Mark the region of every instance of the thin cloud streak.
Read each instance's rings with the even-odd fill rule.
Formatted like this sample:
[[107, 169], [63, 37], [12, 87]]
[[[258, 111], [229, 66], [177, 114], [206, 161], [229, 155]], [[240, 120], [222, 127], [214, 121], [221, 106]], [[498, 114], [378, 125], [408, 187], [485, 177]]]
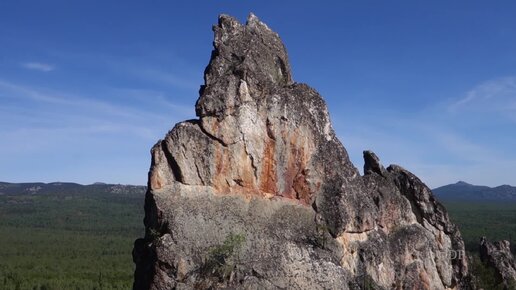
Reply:
[[[493, 186], [513, 182], [513, 176], [509, 173], [514, 171], [515, 156], [499, 154], [496, 150], [476, 143], [463, 137], [456, 133], [448, 130], [443, 126], [436, 124], [432, 130], [424, 129], [409, 129], [404, 133], [388, 131], [379, 132], [365, 126], [361, 129], [350, 133], [338, 134], [356, 167], [361, 169], [364, 163], [362, 159], [362, 151], [368, 149], [375, 151], [384, 165], [397, 164], [416, 174], [427, 184], [431, 187], [435, 187], [455, 182], [461, 180], [480, 183]], [[410, 136], [418, 133], [424, 138], [424, 142], [413, 141]]]
[[185, 118], [192, 118], [195, 114], [193, 105], [178, 104], [170, 101], [166, 94], [162, 92], [153, 90], [141, 89], [115, 88], [111, 88], [107, 90], [113, 95], [127, 97], [142, 103], [150, 103], [157, 108], [168, 108], [177, 113], [181, 113]]
[[424, 126], [427, 128], [421, 128], [421, 130], [426, 130], [430, 140], [433, 140], [437, 148], [441, 148], [442, 151], [447, 152], [447, 155], [452, 156], [464, 163], [473, 164], [479, 164], [488, 163], [494, 160], [500, 160], [503, 158], [497, 155], [495, 151], [466, 138], [440, 124], [434, 124], [429, 126]]
[[[24, 143], [36, 136], [43, 140], [45, 144], [53, 144], [57, 149], [61, 146], [58, 141], [72, 137], [79, 139], [84, 139], [85, 143], [90, 142], [89, 136], [102, 135], [102, 138], [120, 137], [120, 146], [127, 138], [136, 138], [146, 143], [152, 143], [163, 136], [173, 124], [174, 120], [179, 121], [192, 114], [191, 110], [187, 113], [184, 107], [165, 100], [162, 96], [144, 99], [150, 106], [145, 107], [138, 103], [131, 106], [122, 106], [83, 97], [70, 96], [63, 92], [51, 93], [43, 93], [36, 89], [0, 80], [0, 99], [6, 100], [0, 108], [0, 131], [5, 138], [0, 142], [5, 152], [12, 151], [17, 143]], [[37, 151], [38, 147], [30, 147]]]
[[137, 75], [147, 80], [152, 81], [157, 81], [175, 87], [183, 89], [192, 90], [197, 91], [201, 84], [193, 80], [181, 77], [176, 74], [159, 70], [153, 69], [138, 69], [133, 72]]
[[[191, 109], [188, 113], [182, 104], [175, 104], [160, 93], [150, 94], [146, 91], [135, 90], [132, 94], [111, 95], [117, 90], [108, 90], [103, 94], [95, 94], [96, 99], [64, 92], [23, 85], [0, 79], [0, 146], [0, 159], [5, 166], [0, 166], [0, 175], [9, 180], [15, 180], [20, 177], [24, 180], [54, 180], [61, 179], [84, 182], [85, 178], [111, 182], [144, 183], [149, 160], [149, 148], [173, 126], [174, 121], [180, 121], [193, 113]], [[119, 93], [128, 90], [119, 88]]]
[[[474, 113], [468, 113], [456, 114], [446, 110], [446, 104], [440, 104], [431, 108], [426, 108], [423, 114], [379, 113], [370, 108], [369, 114], [365, 115], [356, 113], [359, 109], [347, 108], [348, 114], [333, 114], [333, 116], [345, 115], [345, 118], [338, 117], [334, 119], [336, 124], [347, 124], [341, 128], [337, 132], [355, 165], [360, 169], [363, 165], [362, 151], [368, 149], [374, 150], [386, 166], [392, 163], [401, 165], [417, 175], [431, 187], [435, 187], [455, 182], [461, 179], [472, 182], [480, 182], [487, 185], [498, 185], [502, 183], [514, 183], [514, 179], [507, 172], [513, 172], [516, 161], [516, 154], [507, 150], [506, 144], [472, 135], [465, 132], [476, 132], [474, 127], [464, 130], [476, 117]], [[503, 167], [506, 171], [501, 174], [498, 169]], [[498, 123], [493, 123], [489, 125], [496, 127]]]
[[43, 72], [50, 72], [54, 70], [55, 70], [56, 67], [53, 65], [45, 63], [37, 62], [26, 62], [21, 64], [22, 66], [23, 67], [27, 69], [32, 70]]
[[464, 97], [457, 100], [450, 105], [448, 109], [451, 113], [468, 111], [481, 112], [500, 112], [509, 111], [513, 113], [516, 111], [516, 76], [509, 76], [484, 82], [476, 86], [467, 92]]
[[[68, 107], [72, 107], [76, 109], [86, 110], [104, 113], [113, 116], [124, 117], [133, 119], [135, 118], [144, 119], [160, 117], [164, 119], [168, 119], [168, 117], [164, 115], [160, 115], [155, 112], [151, 112], [126, 106], [116, 105], [110, 103], [97, 100], [91, 98], [81, 97], [60, 92], [54, 93], [44, 93], [38, 90], [32, 88], [11, 83], [0, 79], [0, 93], [3, 87], [6, 98], [13, 98], [18, 99], [20, 98], [31, 99], [29, 100]], [[186, 113], [182, 105], [173, 106], [182, 114]], [[153, 102], [153, 100], [148, 100], [148, 102]]]

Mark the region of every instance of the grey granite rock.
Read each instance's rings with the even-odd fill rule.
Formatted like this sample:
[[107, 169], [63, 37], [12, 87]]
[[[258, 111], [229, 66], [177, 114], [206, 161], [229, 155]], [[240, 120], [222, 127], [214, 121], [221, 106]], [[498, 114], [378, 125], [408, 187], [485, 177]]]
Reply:
[[152, 157], [145, 208], [146, 236], [135, 242], [133, 255], [136, 265], [134, 289], [462, 289], [461, 283], [468, 273], [465, 255], [455, 255], [464, 251], [464, 244], [456, 227], [450, 222], [445, 209], [434, 199], [430, 189], [414, 175], [399, 166], [384, 168], [375, 154], [369, 151], [364, 152], [364, 177], [350, 161], [347, 152], [335, 135], [324, 100], [313, 88], [293, 81], [286, 50], [278, 35], [251, 14], [244, 26], [228, 15], [222, 15], [214, 29], [215, 35], [214, 48], [196, 106], [198, 119], [179, 123], [152, 148]]
[[504, 289], [508, 290], [512, 290], [516, 288], [516, 263], [514, 257], [511, 252], [509, 241], [504, 240], [495, 242], [493, 243], [489, 241], [483, 236], [480, 241], [480, 255], [481, 261], [489, 267], [494, 269], [496, 274], [496, 278], [499, 284], [503, 286]]

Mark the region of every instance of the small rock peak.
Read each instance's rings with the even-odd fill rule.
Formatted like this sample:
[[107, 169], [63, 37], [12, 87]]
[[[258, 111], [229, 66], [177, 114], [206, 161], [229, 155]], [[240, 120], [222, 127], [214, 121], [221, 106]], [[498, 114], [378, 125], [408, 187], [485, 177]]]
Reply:
[[376, 173], [382, 176], [386, 176], [385, 175], [386, 170], [380, 162], [380, 160], [378, 157], [374, 152], [369, 150], [365, 150], [364, 152], [363, 150], [364, 162], [364, 175], [373, 174], [371, 173]]
[[252, 12], [250, 12], [247, 18], [246, 26], [247, 25], [248, 25], [252, 23], [260, 22], [259, 18]]
[[468, 183], [463, 181], [458, 181], [456, 184], [456, 185], [467, 186], [472, 185]]
[[238, 20], [231, 16], [226, 14], [220, 14], [218, 20], [218, 26], [221, 28], [226, 30], [230, 28], [231, 29], [238, 28], [236, 27], [241, 27], [241, 25]]
[[493, 188], [497, 189], [510, 189], [514, 188], [512, 186], [507, 184], [502, 184], [504, 185], [500, 185]]
[[254, 14], [251, 11], [246, 22], [246, 26], [254, 28], [263, 28], [270, 32], [272, 32], [272, 31], [265, 23], [261, 22], [259, 18]]

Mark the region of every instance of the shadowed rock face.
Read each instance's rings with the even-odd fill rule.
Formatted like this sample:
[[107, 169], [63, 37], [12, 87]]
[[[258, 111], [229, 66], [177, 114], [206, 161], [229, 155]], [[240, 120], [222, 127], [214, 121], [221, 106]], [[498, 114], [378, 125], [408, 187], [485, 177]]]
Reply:
[[335, 135], [324, 100], [313, 88], [293, 81], [286, 51], [278, 35], [251, 14], [244, 26], [230, 16], [221, 15], [215, 29], [214, 48], [196, 106], [198, 119], [179, 123], [153, 147], [145, 209], [146, 237], [136, 241], [133, 255], [136, 266], [134, 289], [463, 289], [462, 282], [467, 273], [463, 242], [457, 229], [449, 220], [445, 208], [434, 199], [430, 190], [414, 175], [398, 166], [383, 167], [375, 153], [364, 151], [365, 175], [361, 176], [349, 159], [345, 149]]
[[504, 289], [514, 289], [516, 286], [516, 263], [510, 249], [510, 243], [504, 240], [491, 243], [484, 236], [480, 242], [480, 257], [483, 263], [495, 270], [497, 282], [501, 285], [503, 285]]

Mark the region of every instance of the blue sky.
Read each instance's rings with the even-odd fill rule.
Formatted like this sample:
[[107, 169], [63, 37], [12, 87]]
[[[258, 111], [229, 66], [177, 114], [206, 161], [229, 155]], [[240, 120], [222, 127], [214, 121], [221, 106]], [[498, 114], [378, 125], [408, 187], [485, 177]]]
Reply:
[[0, 180], [12, 182], [35, 181], [59, 181], [145, 184], [150, 160], [149, 149], [177, 122], [194, 116], [194, 107], [203, 71], [209, 60], [213, 36], [211, 28], [220, 13], [231, 14], [244, 22], [250, 10], [280, 35], [287, 46], [295, 80], [307, 83], [319, 91], [327, 101], [335, 128], [357, 168], [363, 167], [362, 150], [373, 149], [385, 164], [396, 163], [412, 171], [433, 187], [462, 180], [485, 185], [516, 184], [516, 16], [516, 1], [325, 1], [176, 1], [5, 1], [0, 3]]

